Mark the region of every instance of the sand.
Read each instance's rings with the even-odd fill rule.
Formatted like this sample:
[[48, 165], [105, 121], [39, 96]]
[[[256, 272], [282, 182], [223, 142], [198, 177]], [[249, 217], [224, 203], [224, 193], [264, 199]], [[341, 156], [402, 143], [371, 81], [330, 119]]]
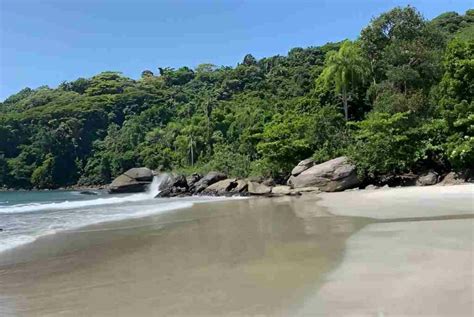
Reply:
[[151, 217], [98, 225], [46, 237], [28, 245], [0, 255], [0, 316], [255, 316], [471, 316], [473, 312], [473, 186], [462, 186], [419, 188], [336, 193], [289, 198], [255, 199], [199, 204], [189, 208]]

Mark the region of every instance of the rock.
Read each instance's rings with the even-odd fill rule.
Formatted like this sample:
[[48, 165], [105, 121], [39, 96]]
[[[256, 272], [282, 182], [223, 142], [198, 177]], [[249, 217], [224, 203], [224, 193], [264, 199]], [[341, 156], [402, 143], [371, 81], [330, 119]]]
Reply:
[[80, 194], [85, 195], [98, 195], [98, 194], [97, 192], [89, 191], [81, 191]]
[[304, 187], [300, 188], [294, 189], [293, 188], [292, 193], [302, 194], [300, 193], [316, 192], [320, 192], [320, 189], [317, 187]]
[[368, 185], [363, 189], [368, 190], [374, 190], [379, 189], [379, 187], [375, 185], [371, 184], [369, 185]]
[[109, 185], [108, 189], [109, 193], [128, 193], [141, 192], [145, 191], [147, 186], [151, 182], [144, 182], [138, 181], [130, 177], [125, 174], [122, 174], [113, 180], [113, 182]]
[[142, 192], [146, 190], [148, 184], [150, 184], [153, 179], [153, 171], [145, 167], [139, 167], [130, 169], [113, 180], [113, 182], [109, 185], [108, 190], [111, 193], [127, 193]]
[[266, 186], [272, 187], [276, 185], [276, 184], [273, 178], [270, 178], [263, 180], [261, 183]]
[[438, 178], [439, 178], [437, 173], [432, 171], [430, 171], [418, 177], [416, 181], [416, 185], [419, 186], [429, 186], [434, 185], [438, 182]]
[[198, 173], [193, 173], [193, 174], [189, 176], [186, 178], [188, 186], [191, 187], [202, 178], [202, 175]]
[[231, 192], [231, 190], [237, 186], [237, 184], [236, 179], [226, 179], [217, 182], [209, 186], [202, 191], [203, 194], [222, 195], [224, 195], [230, 192]]
[[160, 175], [162, 178], [161, 182], [158, 188], [159, 192], [155, 197], [172, 197], [184, 194], [188, 192], [188, 186], [186, 178], [184, 175], [175, 174], [173, 173], [169, 174], [165, 173]]
[[252, 195], [267, 195], [271, 193], [272, 189], [272, 188], [263, 184], [260, 184], [255, 182], [249, 181], [248, 184], [248, 192]]
[[292, 186], [296, 189], [306, 187], [316, 187], [323, 191], [329, 192], [340, 191], [357, 186], [360, 182], [357, 177], [355, 165], [351, 164], [347, 157], [339, 157], [329, 161], [310, 167], [297, 176], [291, 176], [288, 181], [288, 185]]
[[272, 188], [271, 192], [276, 195], [289, 195], [291, 192], [291, 188], [290, 186], [286, 186], [282, 185], [280, 186], [276, 186]]
[[439, 184], [439, 185], [443, 186], [452, 185], [457, 185], [464, 184], [466, 183], [465, 176], [455, 172], [450, 172], [445, 176]]
[[140, 167], [138, 168], [134, 168], [130, 169], [124, 173], [124, 174], [137, 181], [146, 181], [151, 182], [153, 179], [153, 171], [145, 167]]
[[236, 181], [236, 185], [231, 191], [231, 192], [236, 193], [242, 193], [247, 192], [248, 188], [248, 182], [245, 180], [238, 180]]
[[191, 186], [190, 187], [190, 192], [195, 193], [199, 193], [201, 192], [210, 185], [211, 185], [219, 181], [227, 178], [225, 174], [218, 172], [209, 172], [208, 174]]
[[298, 164], [291, 172], [291, 173], [293, 176], [297, 176], [314, 165], [314, 159], [310, 158], [308, 159], [306, 159], [298, 163]]

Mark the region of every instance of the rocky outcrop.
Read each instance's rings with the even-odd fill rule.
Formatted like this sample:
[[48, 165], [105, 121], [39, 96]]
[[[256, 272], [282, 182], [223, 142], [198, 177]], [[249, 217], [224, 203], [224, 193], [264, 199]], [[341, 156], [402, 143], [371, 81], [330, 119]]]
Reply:
[[194, 184], [188, 188], [191, 193], [200, 193], [209, 186], [221, 180], [223, 180], [227, 178], [228, 177], [224, 174], [219, 172], [210, 172]]
[[450, 172], [445, 176], [439, 184], [440, 185], [442, 186], [455, 185], [465, 184], [466, 182], [467, 177], [464, 175], [461, 174], [463, 173]]
[[237, 186], [237, 181], [234, 177], [234, 179], [227, 179], [220, 181], [217, 182], [209, 186], [202, 191], [203, 194], [214, 195], [218, 195], [220, 196], [227, 195], [233, 191], [231, 190]]
[[159, 191], [156, 197], [172, 197], [184, 195], [187, 193], [189, 188], [187, 182], [186, 177], [183, 175], [176, 174], [170, 173], [172, 174], [163, 174], [159, 176], [162, 178], [160, 185], [158, 189]]
[[248, 184], [248, 193], [252, 195], [267, 195], [271, 193], [272, 189], [271, 187], [255, 182], [249, 181]]
[[426, 173], [419, 176], [416, 181], [416, 185], [419, 186], [428, 186], [435, 185], [438, 181], [439, 177], [437, 173], [432, 171], [430, 171]]
[[282, 186], [275, 186], [272, 190], [271, 192], [276, 195], [290, 195], [292, 191], [292, 190], [290, 186], [280, 185]]
[[236, 186], [230, 191], [233, 193], [244, 193], [248, 191], [248, 182], [245, 180], [237, 180], [236, 182]]
[[141, 192], [145, 191], [147, 187], [151, 182], [153, 178], [153, 173], [150, 169], [146, 168], [132, 168], [119, 176], [113, 180], [113, 182], [109, 185], [108, 190], [111, 193], [130, 193]]
[[198, 173], [193, 173], [193, 174], [189, 176], [186, 178], [188, 186], [191, 187], [193, 187], [195, 183], [197, 183], [201, 178], [202, 180], [202, 175]]
[[288, 181], [288, 184], [294, 188], [311, 187], [316, 187], [323, 191], [329, 192], [340, 191], [357, 186], [361, 183], [357, 177], [355, 165], [351, 164], [347, 157], [339, 157], [329, 161], [310, 167], [296, 176], [292, 175]]
[[132, 168], [125, 172], [124, 174], [137, 181], [151, 182], [153, 180], [154, 174], [153, 176], [153, 171], [145, 167], [139, 167], [137, 168]]
[[291, 173], [292, 176], [297, 176], [314, 165], [314, 159], [310, 158], [308, 159], [306, 159], [298, 163], [298, 165], [292, 169]]

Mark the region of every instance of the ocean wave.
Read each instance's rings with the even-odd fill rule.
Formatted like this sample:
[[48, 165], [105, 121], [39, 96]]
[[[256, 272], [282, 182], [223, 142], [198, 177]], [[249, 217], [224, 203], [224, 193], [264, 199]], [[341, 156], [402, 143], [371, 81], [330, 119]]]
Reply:
[[123, 197], [99, 198], [90, 200], [68, 201], [49, 203], [39, 203], [21, 204], [10, 206], [0, 206], [0, 214], [7, 214], [24, 213], [48, 210], [62, 210], [80, 208], [92, 207], [104, 205], [117, 204], [129, 202], [135, 202], [149, 199], [153, 198], [146, 194], [136, 194]]
[[[131, 205], [117, 208], [119, 210], [113, 210], [109, 213], [83, 214], [79, 217], [62, 217], [62, 221], [53, 224], [49, 224], [33, 233], [25, 234], [16, 234], [2, 237], [0, 240], [0, 253], [35, 241], [38, 238], [64, 231], [73, 230], [84, 227], [97, 224], [128, 219], [139, 218], [153, 215], [178, 209], [189, 208], [193, 206], [194, 201], [176, 201], [172, 202], [156, 204], [156, 205], [135, 206]], [[4, 234], [9, 232], [5, 231]]]

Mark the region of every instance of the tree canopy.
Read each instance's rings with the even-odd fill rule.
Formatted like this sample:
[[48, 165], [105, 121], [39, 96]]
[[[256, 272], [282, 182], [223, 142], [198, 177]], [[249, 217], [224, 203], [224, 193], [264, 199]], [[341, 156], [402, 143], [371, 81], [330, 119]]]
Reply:
[[264, 175], [284, 180], [297, 162], [310, 156], [319, 162], [341, 155], [348, 155], [356, 162], [361, 177], [376, 177], [384, 174], [414, 171], [428, 167], [439, 169], [464, 169], [474, 167], [474, 63], [474, 10], [469, 10], [464, 15], [448, 12], [428, 22], [413, 6], [392, 9], [375, 18], [362, 30], [359, 38], [317, 47], [291, 49], [286, 56], [275, 56], [258, 59], [248, 53], [236, 67], [220, 67], [210, 64], [174, 69], [165, 66], [143, 71], [139, 79], [128, 78], [117, 72], [103, 72], [91, 77], [61, 83], [57, 88], [41, 87], [34, 89], [26, 88], [0, 102], [0, 187], [19, 188], [54, 188], [76, 184], [104, 184], [127, 169], [142, 165], [159, 170], [190, 171], [220, 170], [234, 176]]

